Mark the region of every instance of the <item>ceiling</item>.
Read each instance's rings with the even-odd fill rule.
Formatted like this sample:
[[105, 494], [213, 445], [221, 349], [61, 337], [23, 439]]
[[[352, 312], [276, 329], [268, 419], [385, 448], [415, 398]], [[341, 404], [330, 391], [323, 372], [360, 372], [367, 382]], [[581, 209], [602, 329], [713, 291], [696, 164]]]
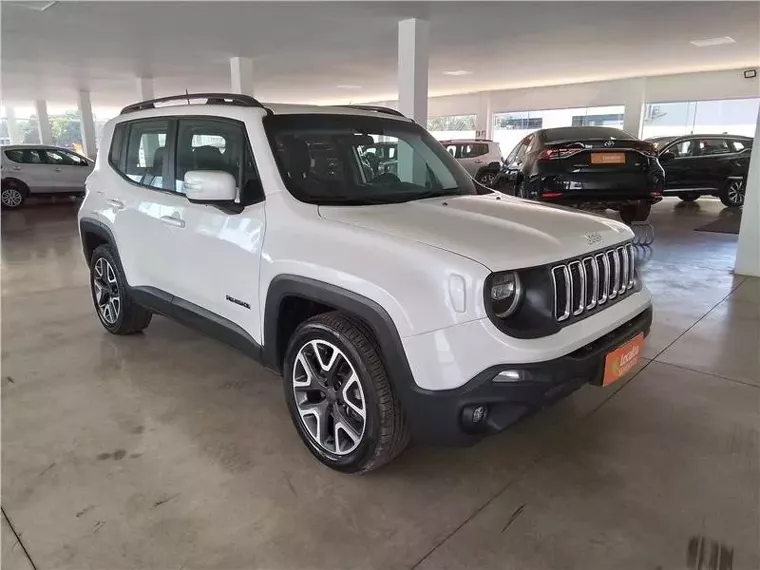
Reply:
[[[264, 100], [287, 102], [354, 102], [396, 99], [397, 20], [417, 16], [430, 19], [430, 95], [461, 93], [483, 90], [684, 72], [757, 66], [760, 59], [760, 2], [350, 2], [56, 2], [34, 2], [26, 6], [7, 1], [2, 3], [2, 101], [18, 104], [45, 97], [51, 104], [75, 102], [77, 89], [90, 89], [94, 106], [120, 106], [136, 99], [136, 76], [154, 77], [156, 96], [179, 92], [229, 89], [229, 58], [235, 55], [254, 58], [256, 95]], [[695, 48], [689, 41], [720, 36], [731, 36], [737, 43], [706, 48]], [[451, 77], [443, 71], [466, 70], [472, 74]]]

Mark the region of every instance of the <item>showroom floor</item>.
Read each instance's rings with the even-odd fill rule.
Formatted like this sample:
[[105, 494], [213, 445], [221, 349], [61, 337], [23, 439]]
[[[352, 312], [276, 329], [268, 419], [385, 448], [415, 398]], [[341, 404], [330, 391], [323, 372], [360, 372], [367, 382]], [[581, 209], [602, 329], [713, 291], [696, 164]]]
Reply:
[[605, 389], [588, 387], [510, 431], [466, 450], [413, 447], [389, 467], [365, 476], [342, 476], [319, 465], [302, 445], [286, 414], [278, 378], [238, 353], [162, 318], [155, 318], [146, 335], [118, 338], [104, 333], [93, 312], [72, 204], [45, 204], [2, 214], [2, 437], [3, 569], [31, 569], [25, 550], [38, 569], [155, 569], [459, 568], [623, 570], [697, 568], [696, 556], [732, 558], [735, 570], [760, 568], [759, 535], [760, 281], [732, 275], [735, 235], [691, 231], [728, 212], [714, 199], [686, 205], [670, 199], [657, 206], [652, 217], [658, 238], [650, 252], [642, 249], [644, 272], [655, 298], [655, 320], [643, 367], [633, 379]]

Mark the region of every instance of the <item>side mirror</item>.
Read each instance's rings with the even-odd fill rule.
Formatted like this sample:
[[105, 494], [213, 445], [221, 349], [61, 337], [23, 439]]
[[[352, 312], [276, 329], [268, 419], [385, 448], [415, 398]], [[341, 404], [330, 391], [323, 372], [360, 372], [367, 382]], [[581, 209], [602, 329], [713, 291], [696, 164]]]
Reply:
[[671, 160], [675, 158], [675, 154], [669, 151], [660, 154], [658, 159], [662, 162], [666, 162]]
[[233, 202], [236, 196], [236, 188], [237, 184], [235, 178], [229, 173], [222, 171], [207, 171], [188, 171], [184, 177], [184, 188], [186, 196], [189, 201], [196, 203], [206, 203]]

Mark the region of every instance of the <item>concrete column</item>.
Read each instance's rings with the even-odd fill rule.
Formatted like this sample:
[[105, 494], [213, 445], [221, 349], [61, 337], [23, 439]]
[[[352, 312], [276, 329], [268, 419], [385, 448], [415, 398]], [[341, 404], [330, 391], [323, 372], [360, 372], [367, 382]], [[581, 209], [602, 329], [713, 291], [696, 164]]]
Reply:
[[86, 91], [80, 91], [78, 97], [78, 107], [80, 118], [81, 131], [82, 135], [83, 151], [84, 155], [90, 158], [95, 158], [97, 150], [96, 141], [96, 134], [93, 114], [92, 110], [90, 92]]
[[476, 137], [489, 139], [492, 137], [493, 125], [493, 118], [492, 114], [490, 92], [482, 92], [479, 97], [478, 107], [476, 117]]
[[406, 116], [423, 126], [427, 125], [428, 103], [429, 45], [429, 22], [417, 19], [409, 19], [398, 22], [398, 92], [399, 110]]
[[239, 57], [232, 57], [230, 60], [231, 86], [231, 92], [236, 93], [254, 96], [253, 75], [253, 61], [251, 58]]
[[626, 101], [624, 101], [625, 109], [623, 129], [629, 133], [637, 137], [641, 137], [646, 100], [646, 80], [643, 78], [630, 81], [630, 87], [627, 91]]
[[14, 109], [10, 107], [6, 107], [5, 110], [6, 118], [6, 122], [9, 134], [10, 144], [18, 144], [22, 143], [22, 135], [16, 118]]
[[760, 113], [759, 111], [757, 122], [745, 191], [745, 200], [742, 213], [742, 217], [738, 241], [735, 265], [735, 273], [748, 276], [760, 277]]
[[145, 101], [155, 99], [153, 79], [151, 78], [138, 77], [136, 80], [137, 96], [137, 101]]
[[53, 143], [52, 135], [49, 117], [48, 115], [46, 101], [42, 100], [35, 100], [35, 108], [38, 121], [38, 129], [40, 141], [40, 144], [52, 145]]

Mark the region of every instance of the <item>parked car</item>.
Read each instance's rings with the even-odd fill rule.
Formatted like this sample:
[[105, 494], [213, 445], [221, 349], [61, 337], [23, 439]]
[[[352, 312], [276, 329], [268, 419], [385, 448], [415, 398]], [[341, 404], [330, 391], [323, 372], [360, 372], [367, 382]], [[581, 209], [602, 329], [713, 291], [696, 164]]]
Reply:
[[665, 171], [665, 181], [664, 194], [677, 196], [684, 201], [694, 201], [703, 195], [711, 195], [719, 197], [722, 203], [729, 207], [738, 207], [744, 204], [745, 186], [753, 138], [733, 135], [705, 135], [701, 134], [676, 137], [658, 137], [646, 139], [657, 148], [660, 163]]
[[0, 155], [0, 170], [2, 174], [2, 207], [11, 209], [21, 207], [29, 196], [46, 195], [83, 195], [85, 190], [85, 180], [93, 168], [93, 162], [85, 157], [65, 148], [41, 145], [10, 145], [2, 148]]
[[[308, 450], [321, 462], [344, 473], [376, 469], [400, 453], [411, 437], [430, 443], [468, 444], [501, 430], [588, 383], [606, 385], [628, 374], [638, 361], [652, 318], [651, 298], [635, 269], [631, 230], [621, 223], [485, 191], [423, 127], [391, 110], [261, 104], [250, 96], [227, 94], [180, 95], [131, 105], [104, 126], [102, 146], [78, 215], [95, 311], [105, 330], [120, 336], [144, 330], [156, 312], [201, 330], [241, 350], [284, 376], [283, 389], [291, 420]], [[359, 163], [360, 152], [379, 136], [398, 144], [397, 174], [386, 172], [368, 177]]]
[[487, 139], [464, 139], [460, 140], [445, 140], [439, 141], [446, 149], [467, 171], [472, 177], [482, 184], [489, 186], [498, 174], [503, 160], [499, 144]]
[[661, 200], [665, 175], [652, 143], [640, 140], [620, 129], [596, 126], [573, 126], [538, 130], [525, 137], [508, 156], [492, 187], [529, 199], [590, 209], [613, 209], [618, 211], [622, 220], [627, 223], [647, 220], [652, 204]]

